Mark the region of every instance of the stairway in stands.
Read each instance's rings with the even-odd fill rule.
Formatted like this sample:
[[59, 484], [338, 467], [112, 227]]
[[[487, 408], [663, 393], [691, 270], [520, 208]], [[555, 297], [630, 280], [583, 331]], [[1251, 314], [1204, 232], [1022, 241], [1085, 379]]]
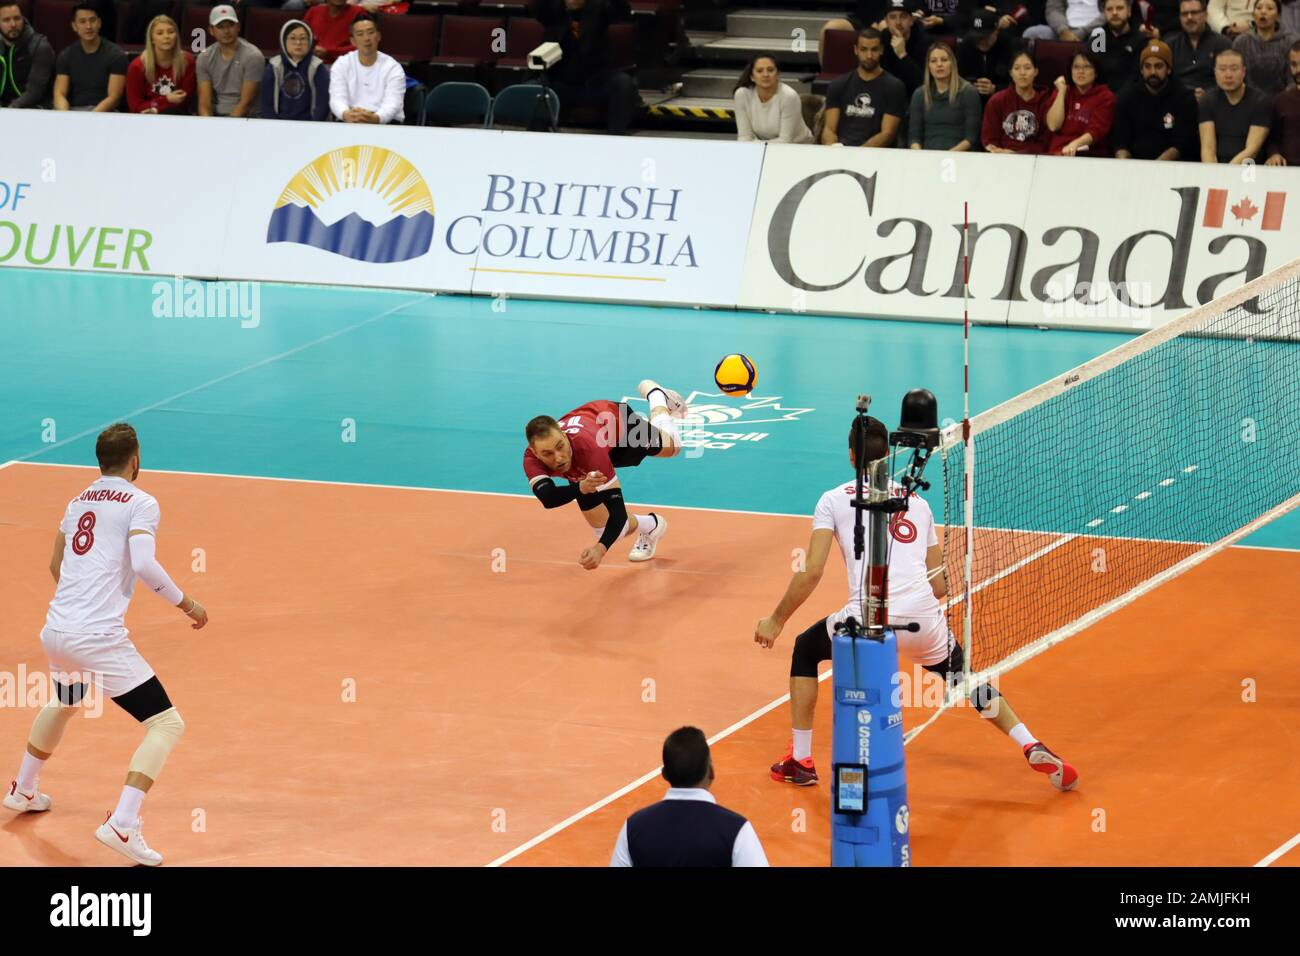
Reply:
[[715, 12], [713, 19], [720, 30], [690, 29], [695, 24], [688, 20], [689, 53], [679, 54], [678, 61], [682, 64], [681, 89], [673, 95], [648, 98], [651, 121], [682, 128], [689, 124], [704, 131], [734, 129], [733, 90], [743, 68], [752, 56], [760, 51], [775, 55], [783, 82], [801, 93], [811, 92], [812, 79], [818, 73], [818, 40], [821, 26], [829, 19], [844, 15], [823, 0], [798, 9], [796, 0], [782, 0], [790, 5], [780, 9], [746, 8]]

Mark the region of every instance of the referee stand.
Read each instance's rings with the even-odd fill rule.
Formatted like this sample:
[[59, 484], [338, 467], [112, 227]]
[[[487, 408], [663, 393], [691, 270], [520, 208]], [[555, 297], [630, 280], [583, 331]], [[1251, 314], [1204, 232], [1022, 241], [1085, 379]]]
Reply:
[[888, 437], [891, 447], [912, 448], [912, 458], [901, 481], [904, 495], [895, 498], [890, 491], [891, 457], [865, 462], [868, 395], [858, 396], [854, 457], [857, 464], [854, 541], [855, 559], [861, 560], [865, 552], [863, 625], [851, 617], [838, 626], [832, 640], [833, 691], [832, 776], [832, 867], [910, 867], [910, 815], [907, 799], [901, 700], [894, 692], [898, 663], [897, 638], [887, 619], [890, 517], [907, 510], [909, 498], [916, 488], [929, 488], [921, 477], [931, 451], [938, 445], [937, 404], [931, 392], [916, 388], [903, 398], [899, 429]]

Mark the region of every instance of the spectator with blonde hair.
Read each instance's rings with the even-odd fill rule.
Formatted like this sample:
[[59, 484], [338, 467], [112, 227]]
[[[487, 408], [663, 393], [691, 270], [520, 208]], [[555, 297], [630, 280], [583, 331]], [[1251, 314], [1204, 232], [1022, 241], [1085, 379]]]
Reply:
[[130, 112], [155, 114], [166, 113], [188, 113], [196, 87], [196, 73], [192, 56], [179, 46], [177, 24], [167, 15], [158, 15], [149, 22], [145, 36], [145, 47], [140, 55], [128, 65], [126, 80], [126, 95]]
[[1238, 34], [1233, 42], [1233, 48], [1241, 53], [1246, 66], [1248, 85], [1269, 96], [1275, 95], [1290, 85], [1287, 67], [1288, 49], [1300, 38], [1280, 27], [1280, 8], [1278, 0], [1256, 0], [1252, 13], [1253, 22], [1250, 31]]
[[960, 77], [956, 67], [956, 57], [946, 44], [936, 41], [926, 52], [926, 72], [923, 82], [912, 95], [909, 114], [909, 144], [912, 149], [934, 149], [954, 151], [969, 151], [979, 140], [981, 117], [981, 100], [974, 86]]
[[754, 56], [744, 70], [734, 89], [735, 115], [739, 141], [811, 143], [814, 137], [803, 119], [801, 98], [793, 88], [782, 82], [774, 56], [766, 52]]

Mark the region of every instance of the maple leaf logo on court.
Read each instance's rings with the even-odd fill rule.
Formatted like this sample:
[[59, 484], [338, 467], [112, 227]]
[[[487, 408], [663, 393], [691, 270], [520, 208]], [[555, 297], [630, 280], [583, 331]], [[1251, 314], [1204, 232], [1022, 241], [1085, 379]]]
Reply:
[[[729, 399], [721, 392], [709, 392], [695, 390], [685, 397], [690, 410], [682, 421], [681, 431], [682, 445], [686, 450], [724, 450], [744, 442], [758, 442], [770, 437], [770, 432], [750, 430], [750, 426], [788, 421], [798, 421], [804, 413], [814, 412], [815, 408], [782, 406], [780, 396], [763, 396], [751, 395], [740, 401]], [[645, 415], [645, 401], [638, 396], [624, 396], [621, 400]], [[718, 426], [731, 426], [725, 431], [711, 430]]]

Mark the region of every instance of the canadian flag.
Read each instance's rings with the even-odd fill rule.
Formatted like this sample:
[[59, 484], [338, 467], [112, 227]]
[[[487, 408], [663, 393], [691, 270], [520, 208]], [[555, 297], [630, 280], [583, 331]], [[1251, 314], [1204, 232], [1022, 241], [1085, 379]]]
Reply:
[[[1230, 211], [1237, 225], [1253, 225], [1255, 218], [1261, 211], [1248, 196], [1244, 196], [1229, 207], [1229, 191], [1225, 189], [1209, 189], [1207, 197], [1203, 225], [1212, 228], [1223, 228], [1225, 218], [1225, 211]], [[1267, 192], [1262, 215], [1257, 222], [1262, 231], [1280, 231], [1287, 193], [1279, 192]]]

